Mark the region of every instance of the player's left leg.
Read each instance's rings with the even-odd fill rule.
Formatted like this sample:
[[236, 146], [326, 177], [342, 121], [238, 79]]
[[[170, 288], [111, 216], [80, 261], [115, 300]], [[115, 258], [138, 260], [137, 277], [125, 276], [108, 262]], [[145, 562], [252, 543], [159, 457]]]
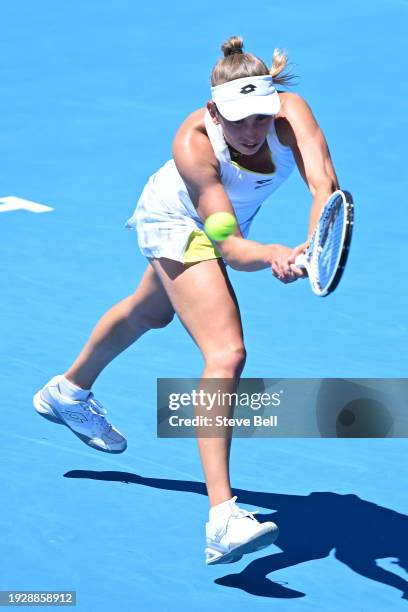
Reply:
[[[234, 407], [217, 399], [220, 395], [225, 398], [235, 392], [245, 361], [245, 352], [241, 321], [237, 301], [223, 262], [214, 259], [200, 262], [187, 268], [178, 262], [163, 258], [151, 261], [178, 316], [201, 351], [204, 361], [204, 369], [199, 387], [207, 392], [216, 392], [212, 415], [232, 416]], [[198, 445], [210, 503], [209, 520], [206, 525], [206, 564], [233, 562], [241, 558], [243, 554], [264, 548], [276, 539], [278, 531], [277, 526], [272, 522], [259, 523], [251, 513], [239, 507], [231, 491], [229, 473], [229, 461], [232, 427], [226, 426], [207, 430], [197, 427]], [[204, 403], [197, 408], [201, 414], [206, 413], [208, 406]]]

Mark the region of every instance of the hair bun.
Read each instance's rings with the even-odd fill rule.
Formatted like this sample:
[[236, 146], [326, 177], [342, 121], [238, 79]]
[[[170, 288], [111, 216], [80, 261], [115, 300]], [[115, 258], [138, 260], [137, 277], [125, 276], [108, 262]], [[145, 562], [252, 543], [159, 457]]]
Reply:
[[239, 36], [232, 36], [222, 45], [221, 49], [225, 57], [235, 54], [243, 54], [243, 50], [244, 44], [243, 38]]

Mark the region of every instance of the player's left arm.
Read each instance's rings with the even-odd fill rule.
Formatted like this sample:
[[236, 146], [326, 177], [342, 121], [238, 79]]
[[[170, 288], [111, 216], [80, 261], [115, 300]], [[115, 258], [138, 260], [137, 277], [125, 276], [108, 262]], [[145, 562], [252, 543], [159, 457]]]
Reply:
[[339, 187], [338, 181], [325, 137], [314, 116], [309, 106], [299, 95], [291, 93], [280, 94], [282, 104], [280, 114], [276, 117], [278, 136], [280, 141], [291, 148], [298, 168], [301, 175], [308, 187], [313, 199], [310, 214], [308, 237], [312, 235], [322, 209], [329, 196]]

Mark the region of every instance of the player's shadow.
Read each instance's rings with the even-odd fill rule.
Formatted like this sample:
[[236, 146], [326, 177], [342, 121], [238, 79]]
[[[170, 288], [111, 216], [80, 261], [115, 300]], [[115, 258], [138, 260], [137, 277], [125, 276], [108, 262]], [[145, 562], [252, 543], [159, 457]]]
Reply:
[[[335, 548], [335, 557], [360, 575], [401, 590], [404, 598], [408, 600], [408, 582], [400, 576], [377, 565], [376, 559], [395, 558], [393, 562], [408, 573], [408, 517], [397, 512], [364, 500], [353, 494], [343, 495], [330, 492], [315, 492], [306, 496], [256, 492], [234, 489], [234, 495], [238, 495], [238, 502], [270, 509], [273, 513], [257, 515], [259, 521], [273, 520], [279, 527], [279, 536], [276, 543], [281, 552], [258, 558], [248, 564], [241, 572], [229, 574], [214, 581], [218, 584], [238, 588], [255, 595], [274, 598], [286, 598], [303, 597], [304, 593], [287, 588], [266, 578], [269, 573], [307, 561], [325, 558]], [[207, 495], [205, 484], [200, 482], [149, 478], [126, 472], [73, 470], [64, 475], [69, 478], [84, 478], [131, 483], [163, 489], [189, 492]]]

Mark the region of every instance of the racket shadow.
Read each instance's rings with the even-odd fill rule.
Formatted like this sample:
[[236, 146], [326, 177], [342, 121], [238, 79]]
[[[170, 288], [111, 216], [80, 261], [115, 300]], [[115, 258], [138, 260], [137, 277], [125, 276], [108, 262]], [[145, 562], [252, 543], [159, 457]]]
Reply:
[[[408, 572], [408, 516], [364, 500], [353, 494], [339, 494], [332, 492], [313, 492], [307, 496], [248, 491], [234, 488], [232, 493], [238, 496], [238, 502], [269, 509], [272, 513], [256, 515], [260, 522], [272, 520], [278, 524], [280, 534], [275, 544], [282, 551], [252, 560], [242, 571], [223, 576], [214, 581], [220, 585], [239, 589], [257, 596], [284, 599], [303, 597], [305, 594], [268, 579], [267, 575], [281, 569], [314, 560], [326, 558], [335, 549], [335, 558], [363, 577], [391, 586], [401, 591], [404, 598], [408, 598], [408, 581], [397, 574], [377, 566], [376, 559], [394, 558], [393, 563]], [[128, 472], [73, 470], [66, 473], [63, 477], [123, 482], [152, 487], [165, 490], [189, 492], [207, 496], [205, 483], [191, 481], [149, 478]]]

